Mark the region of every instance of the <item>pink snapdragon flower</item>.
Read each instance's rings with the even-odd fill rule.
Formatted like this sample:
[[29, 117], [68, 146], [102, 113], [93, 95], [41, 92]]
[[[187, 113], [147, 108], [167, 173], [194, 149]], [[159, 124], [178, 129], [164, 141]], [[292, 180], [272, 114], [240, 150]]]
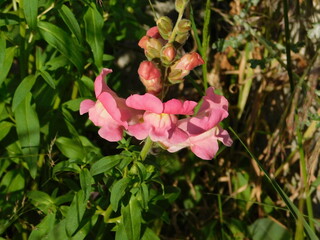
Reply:
[[80, 107], [80, 114], [89, 113], [89, 119], [97, 126], [101, 127], [98, 132], [101, 137], [107, 140], [112, 142], [121, 140], [123, 136], [123, 131], [127, 129], [130, 124], [135, 124], [142, 115], [142, 111], [139, 111], [128, 107], [125, 103], [125, 99], [118, 97], [116, 93], [109, 88], [104, 81], [106, 75], [113, 71], [105, 68], [96, 78], [94, 84], [95, 94], [97, 101], [95, 102], [88, 99], [81, 102]]
[[155, 95], [157, 94], [162, 90], [161, 73], [160, 69], [158, 68], [154, 62], [148, 61], [144, 61], [140, 63], [140, 65], [138, 71], [139, 76], [141, 81], [144, 85], [148, 93], [150, 93]]
[[131, 107], [138, 110], [146, 110], [140, 123], [136, 124], [128, 127], [128, 133], [140, 140], [142, 140], [150, 136], [151, 140], [155, 142], [168, 141], [172, 144], [178, 144], [187, 140], [188, 136], [187, 133], [177, 127], [176, 125], [178, 121], [176, 114], [190, 115], [193, 114], [193, 110], [197, 103], [192, 101], [182, 101], [177, 99], [173, 99], [166, 102], [162, 103], [160, 99], [153, 95], [148, 93], [142, 95], [135, 94], [127, 98], [126, 102], [127, 106]]
[[232, 146], [232, 140], [227, 131], [222, 129], [219, 125], [220, 122], [228, 116], [228, 101], [222, 96], [214, 94], [212, 86], [206, 90], [206, 95], [203, 99], [203, 102], [198, 112], [195, 116], [186, 118], [178, 121], [177, 123], [177, 127], [188, 134], [188, 137], [185, 141], [175, 144], [169, 141], [161, 143], [167, 147], [168, 152], [175, 152], [185, 147], [189, 147], [194, 154], [200, 158], [207, 160], [212, 159], [218, 150], [218, 140], [227, 146]]
[[182, 58], [177, 61], [177, 65], [175, 67], [176, 69], [185, 70], [191, 70], [200, 65], [204, 64], [204, 62], [200, 55], [198, 53], [194, 52], [190, 53], [188, 53], [183, 56]]

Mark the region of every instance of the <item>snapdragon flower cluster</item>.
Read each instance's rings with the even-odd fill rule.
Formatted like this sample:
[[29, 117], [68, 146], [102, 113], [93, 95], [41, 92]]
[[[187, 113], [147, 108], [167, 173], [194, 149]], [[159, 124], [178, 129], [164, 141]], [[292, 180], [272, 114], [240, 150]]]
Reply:
[[166, 87], [184, 81], [184, 77], [188, 75], [194, 68], [204, 63], [200, 55], [196, 52], [188, 53], [179, 56], [178, 51], [183, 45], [189, 36], [191, 25], [190, 21], [186, 19], [181, 19], [187, 0], [176, 0], [176, 8], [179, 13], [179, 19], [174, 27], [171, 20], [167, 17], [158, 18], [157, 26], [150, 28], [138, 44], [143, 49], [148, 60], [141, 62], [138, 71], [139, 76], [146, 89], [146, 93], [142, 95], [136, 94], [130, 96], [126, 99], [120, 97], [108, 87], [104, 80], [106, 75], [113, 71], [109, 69], [103, 69], [94, 82], [96, 101], [87, 99], [80, 103], [80, 114], [89, 113], [89, 118], [95, 125], [100, 127], [99, 134], [102, 138], [112, 142], [121, 140], [125, 132], [139, 140], [144, 140], [148, 138], [157, 143], [163, 148], [170, 152], [176, 152], [183, 148], [189, 147], [194, 154], [200, 158], [207, 160], [212, 159], [219, 149], [218, 140], [227, 146], [231, 146], [232, 140], [226, 130], [222, 129], [219, 123], [228, 116], [228, 101], [222, 96], [215, 94], [212, 86], [208, 88], [196, 115], [194, 111], [198, 103], [194, 101], [183, 101], [175, 98], [165, 102], [161, 100]]

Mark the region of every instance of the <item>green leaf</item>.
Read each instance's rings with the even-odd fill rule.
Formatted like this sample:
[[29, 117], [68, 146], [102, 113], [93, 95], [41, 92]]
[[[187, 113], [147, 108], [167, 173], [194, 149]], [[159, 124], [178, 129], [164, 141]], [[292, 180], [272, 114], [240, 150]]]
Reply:
[[0, 130], [1, 128], [0, 135], [0, 141], [7, 136], [7, 135], [10, 131], [12, 127], [13, 125], [14, 127], [14, 124], [10, 122], [4, 121], [2, 122], [0, 122]]
[[38, 0], [23, 0], [22, 2], [23, 4], [22, 8], [23, 7], [25, 18], [27, 23], [31, 29], [35, 29], [37, 25], [37, 21], [38, 5]]
[[24, 172], [21, 170], [23, 169], [14, 169], [10, 171], [9, 171], [6, 173], [1, 181], [0, 187], [1, 185], [1, 191], [5, 193], [6, 194], [23, 190], [25, 186], [25, 179]]
[[141, 225], [142, 218], [141, 213], [141, 208], [138, 200], [133, 196], [132, 196], [127, 206], [122, 207], [121, 211], [122, 213], [122, 218], [123, 224], [125, 227], [126, 234], [129, 240], [138, 240], [140, 239]]
[[98, 10], [97, 11], [96, 4], [92, 2], [86, 12], [84, 16], [85, 28], [86, 36], [86, 40], [90, 46], [93, 53], [95, 66], [96, 65], [99, 69], [102, 67], [104, 42], [102, 31], [102, 30], [104, 23], [103, 18]]
[[38, 240], [45, 239], [45, 238], [54, 226], [56, 218], [56, 212], [50, 212], [49, 214], [44, 217], [40, 223], [34, 228], [29, 237], [28, 240]]
[[137, 197], [140, 201], [141, 204], [144, 209], [148, 209], [149, 194], [149, 190], [147, 184], [143, 182], [144, 183], [141, 183], [138, 196]]
[[53, 167], [52, 174], [53, 178], [56, 178], [56, 174], [59, 172], [63, 172], [66, 171], [71, 172], [80, 173], [80, 168], [76, 163], [72, 163], [69, 161], [64, 161], [60, 162]]
[[84, 193], [84, 197], [87, 201], [89, 199], [91, 192], [92, 187], [91, 186], [92, 182], [92, 178], [88, 169], [86, 168], [84, 168], [80, 173], [80, 181], [81, 189], [82, 189]]
[[83, 57], [81, 53], [81, 49], [79, 45], [64, 31], [60, 28], [50, 23], [42, 21], [38, 23], [38, 26], [43, 37], [46, 42], [50, 45], [55, 48], [63, 54], [70, 61], [77, 67], [79, 71], [83, 71]]
[[75, 232], [78, 228], [85, 212], [87, 203], [86, 199], [84, 197], [84, 191], [80, 189], [75, 195], [73, 200], [67, 213], [66, 220], [66, 231], [68, 236], [71, 237]]
[[141, 236], [141, 240], [151, 240], [149, 239], [156, 240], [160, 240], [160, 239], [153, 230], [147, 227], [144, 232], [142, 238]]
[[40, 191], [35, 190], [35, 191], [28, 192], [27, 196], [28, 196], [29, 199], [31, 199], [31, 203], [39, 209], [46, 214], [47, 214], [50, 212], [55, 212], [56, 208], [55, 207], [54, 201], [47, 193]]
[[24, 78], [17, 88], [14, 94], [12, 102], [12, 111], [14, 112], [18, 105], [26, 98], [27, 94], [29, 94], [37, 78], [37, 75], [28, 75], [28, 76]]
[[130, 178], [123, 178], [121, 179], [115, 183], [112, 187], [110, 201], [112, 208], [115, 211], [117, 211], [119, 202], [125, 193], [127, 187], [131, 180]]
[[108, 156], [104, 157], [93, 164], [90, 171], [92, 176], [93, 176], [97, 175], [101, 173], [105, 173], [112, 169], [115, 166], [122, 160], [122, 156], [120, 154], [118, 155]]
[[291, 236], [288, 230], [283, 227], [276, 222], [268, 218], [262, 218], [264, 219], [259, 219], [254, 222], [249, 228], [249, 232], [251, 233], [252, 237], [253, 240], [284, 240], [291, 239]]
[[51, 88], [55, 89], [56, 87], [55, 83], [53, 79], [49, 73], [47, 71], [39, 69], [40, 74], [42, 77], [48, 84]]
[[[6, 78], [12, 65], [15, 52], [15, 51], [17, 47], [13, 46], [15, 47], [6, 48], [4, 52], [5, 52], [4, 57], [2, 62], [0, 62], [0, 70], [1, 68], [0, 75], [0, 87], [2, 83]], [[0, 48], [1, 52], [3, 52], [2, 48], [1, 50]]]
[[24, 158], [27, 164], [32, 178], [36, 178], [37, 166], [38, 154], [38, 150], [40, 142], [40, 126], [38, 117], [34, 107], [31, 106], [31, 102], [32, 94], [28, 93], [22, 102], [16, 107], [15, 112], [16, 127], [18, 136], [21, 146], [23, 155], [24, 154]]
[[66, 5], [62, 5], [62, 7], [58, 10], [59, 14], [69, 29], [75, 36], [80, 44], [82, 43], [82, 41], [81, 30], [76, 18], [72, 12]]
[[13, 14], [5, 13], [0, 13], [0, 27], [5, 26], [11, 25], [15, 25], [20, 23], [20, 18], [17, 16]]
[[60, 137], [56, 140], [56, 144], [59, 149], [63, 154], [65, 156], [71, 159], [78, 159], [82, 160], [85, 156], [85, 154], [80, 142], [77, 141], [69, 138], [64, 137]]

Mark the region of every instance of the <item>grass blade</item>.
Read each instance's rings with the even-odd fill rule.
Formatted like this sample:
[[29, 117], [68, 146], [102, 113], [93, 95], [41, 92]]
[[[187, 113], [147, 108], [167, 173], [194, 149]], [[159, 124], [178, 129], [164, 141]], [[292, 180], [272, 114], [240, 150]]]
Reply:
[[260, 162], [250, 151], [244, 143], [236, 133], [230, 126], [229, 129], [236, 137], [240, 142], [245, 149], [258, 165], [261, 170], [263, 171], [264, 175], [271, 184], [276, 191], [281, 197], [285, 203], [290, 212], [293, 216], [296, 219], [301, 218], [302, 222], [305, 232], [309, 239], [313, 240], [317, 240], [318, 238], [317, 237], [308, 224], [298, 209], [292, 202], [286, 194], [278, 184], [268, 173]]

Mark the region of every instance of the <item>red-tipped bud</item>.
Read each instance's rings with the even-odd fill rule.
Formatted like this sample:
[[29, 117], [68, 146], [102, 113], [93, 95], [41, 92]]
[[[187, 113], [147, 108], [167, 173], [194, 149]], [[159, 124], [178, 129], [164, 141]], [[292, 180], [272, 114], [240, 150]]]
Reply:
[[161, 50], [160, 55], [162, 63], [165, 63], [163, 64], [167, 65], [171, 64], [174, 60], [176, 56], [176, 50], [172, 43], [167, 43]]
[[176, 69], [187, 70], [191, 70], [200, 65], [204, 64], [204, 62], [200, 55], [198, 53], [194, 52], [186, 54], [182, 57], [182, 58], [177, 61]]
[[155, 26], [151, 28], [147, 31], [146, 35], [150, 37], [158, 39], [159, 38], [161, 38], [161, 35], [160, 34], [157, 26]]
[[173, 28], [173, 24], [170, 18], [166, 16], [161, 16], [157, 21], [157, 23], [158, 29], [163, 39], [168, 40], [170, 36]]
[[156, 66], [156, 64], [150, 61], [144, 61], [142, 62], [141, 62], [139, 67], [138, 72], [141, 81], [146, 88], [147, 92], [155, 95], [159, 93], [162, 90], [161, 73], [160, 69]]
[[177, 69], [177, 65], [179, 62], [180, 61], [176, 61], [169, 69], [169, 72], [168, 79], [170, 83], [174, 84], [179, 83], [183, 81], [185, 76], [186, 76], [191, 72], [188, 70]]
[[147, 43], [149, 39], [149, 37], [147, 36], [143, 36], [140, 40], [138, 44], [141, 48], [146, 49], [147, 47]]

